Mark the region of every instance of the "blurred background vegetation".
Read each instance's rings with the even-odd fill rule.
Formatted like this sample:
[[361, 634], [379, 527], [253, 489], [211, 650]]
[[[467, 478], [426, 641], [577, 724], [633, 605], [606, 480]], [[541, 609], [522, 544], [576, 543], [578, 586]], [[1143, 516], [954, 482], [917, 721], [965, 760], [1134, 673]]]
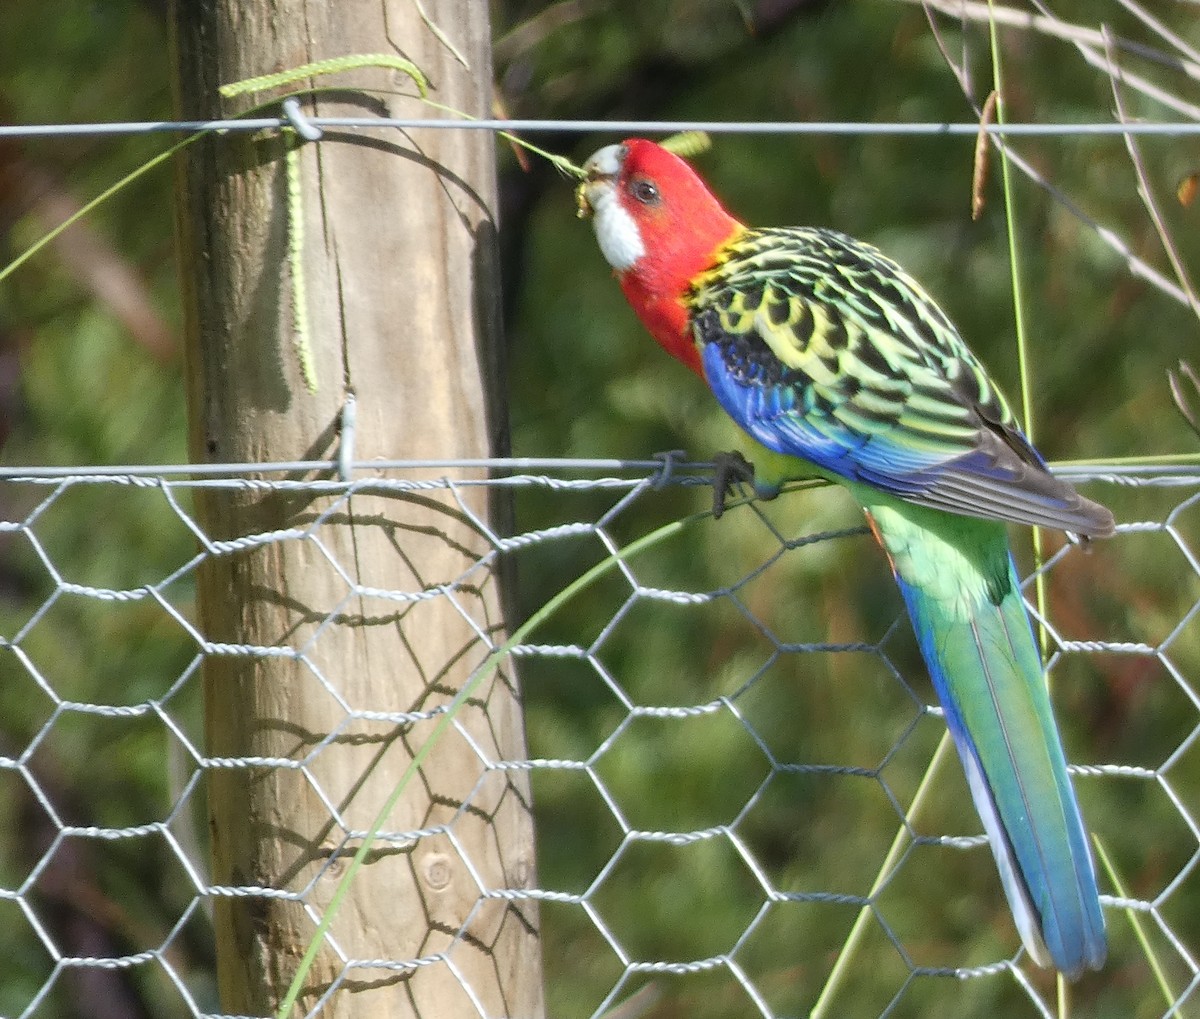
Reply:
[[[603, 746], [595, 771], [633, 829], [692, 830], [730, 822], [772, 885], [785, 892], [866, 894], [943, 730], [918, 709], [932, 698], [882, 558], [862, 535], [789, 551], [731, 597], [695, 607], [640, 601], [606, 629], [629, 593], [615, 580], [554, 619], [538, 640], [586, 646], [604, 633], [593, 664], [525, 662], [530, 756], [585, 760]], [[845, 121], [969, 121], [991, 86], [986, 24], [937, 15], [942, 49], [921, 6], [902, 0], [558, 0], [492, 0], [497, 97], [510, 117]], [[1158, 643], [1177, 630], [1165, 659], [1109, 653], [1057, 655], [1051, 674], [1071, 759], [1168, 769], [1162, 781], [1079, 778], [1085, 816], [1110, 851], [1129, 895], [1150, 900], [1171, 888], [1160, 914], [1183, 946], [1200, 946], [1196, 814], [1200, 809], [1196, 700], [1171, 672], [1200, 685], [1196, 573], [1183, 550], [1200, 548], [1191, 488], [1088, 487], [1125, 521], [1172, 521], [1173, 532], [1134, 533], [1057, 559], [1048, 574], [1050, 621], [1065, 638]], [[4, 465], [179, 464], [187, 455], [168, 169], [137, 181], [0, 285], [0, 423]], [[624, 304], [563, 181], [536, 158], [527, 170], [501, 145], [503, 258], [514, 454], [636, 458], [683, 446], [698, 460], [739, 443], [699, 383], [652, 346]], [[981, 219], [969, 215], [974, 138], [750, 135], [720, 138], [698, 164], [731, 208], [749, 222], [827, 224], [878, 244], [924, 281], [1014, 398], [1019, 391], [1005, 217], [995, 160]], [[1033, 436], [1051, 460], [1193, 453], [1198, 440], [1173, 407], [1164, 372], [1194, 352], [1196, 316], [1142, 279], [1056, 198], [1018, 174], [1015, 209], [1031, 355]], [[775, 905], [738, 945], [764, 901], [761, 886], [727, 839], [684, 845], [635, 845], [595, 892], [594, 906], [632, 960], [692, 961], [730, 951], [776, 1015], [809, 1014], [858, 911], [826, 900]], [[1019, 947], [988, 851], [915, 846], [885, 890], [830, 1015], [1037, 1015], [1028, 991], [1006, 973], [962, 983], [943, 976], [909, 980], [909, 966], [974, 966], [1010, 958]], [[165, 4], [152, 0], [78, 4], [47, 19], [45, 4], [8, 0], [0, 8], [0, 122], [43, 123], [169, 118], [171, 111]], [[29, 900], [66, 955], [122, 954], [161, 945], [193, 897], [177, 861], [159, 843], [63, 841], [26, 782], [0, 772], [0, 886], [12, 890], [46, 857]], [[19, 757], [39, 734], [29, 768], [66, 824], [132, 824], [166, 817], [179, 794], [169, 762], [182, 751], [159, 723], [56, 720], [28, 668], [0, 647], [0, 756]], [[163, 695], [194, 651], [160, 610], [63, 598], [38, 618], [21, 646], [58, 693], [71, 701], [132, 704]], [[77, 491], [55, 502], [37, 533], [68, 580], [129, 588], [163, 576], [191, 556], [195, 540], [156, 495]], [[166, 146], [153, 137], [0, 141], [0, 261], [6, 262], [78, 206]], [[848, 500], [825, 489], [704, 522], [635, 567], [644, 585], [701, 593], [734, 585], [781, 550], [780, 540], [858, 524]], [[1016, 144], [1035, 169], [1162, 273], [1172, 274], [1121, 138], [1048, 137]], [[1110, 121], [1112, 84], [1071, 42], [1033, 28], [1001, 32], [1012, 121]], [[613, 811], [582, 772], [535, 772], [541, 887], [580, 893], [595, 879], [622, 839]], [[623, 972], [612, 946], [578, 906], [544, 905], [549, 1015], [590, 1016]], [[1173, 64], [1118, 47], [1122, 63], [1185, 105], [1175, 109], [1126, 89], [1130, 116], [1194, 119], [1198, 63], [1120, 2], [1057, 4], [1063, 21], [1175, 54]], [[167, 1016], [184, 1014], [181, 998], [159, 969], [63, 974], [37, 1016]], [[1154, 1016], [1168, 1008], [1125, 916], [1110, 910], [1111, 962], [1074, 989], [1072, 1016]], [[1183, 264], [1200, 266], [1200, 209], [1175, 195], [1200, 165], [1194, 138], [1141, 139], [1144, 169]], [[630, 981], [626, 992], [654, 983], [649, 1017], [757, 1015], [735, 977], [722, 969]], [[20, 1014], [50, 975], [51, 961], [12, 901], [0, 901], [0, 1014]], [[54, 588], [32, 547], [0, 532], [0, 635], [17, 633]], [[525, 613], [604, 554], [598, 542], [581, 540], [522, 553], [518, 597]], [[979, 832], [957, 764], [941, 768], [918, 834]], [[707, 490], [668, 488], [636, 502], [610, 528], [623, 541], [708, 504]], [[518, 529], [602, 515], [612, 495], [520, 493]], [[212, 1010], [210, 936], [198, 912], [169, 944], [173, 963]], [[638, 705], [697, 705], [728, 696], [732, 711], [630, 723], [617, 689]], [[885, 643], [887, 657], [862, 651], [778, 655], [768, 632], [781, 642]], [[616, 137], [564, 133], [531, 140], [579, 160]], [[1176, 992], [1194, 975], [1153, 922], [1150, 942]], [[45, 492], [0, 483], [0, 520], [22, 520]], [[1155, 13], [1200, 47], [1195, 5], [1176, 0]], [[170, 706], [182, 726], [197, 732], [195, 696]], [[1031, 988], [1053, 1001], [1053, 978], [1024, 965]], [[837, 776], [803, 770], [809, 765], [881, 771]], [[179, 825], [203, 818], [203, 804], [187, 802]], [[946, 58], [970, 68], [966, 96]], [[1032, 566], [1027, 534], [1017, 534], [1018, 559]], [[764, 748], [792, 769], [772, 777]]]

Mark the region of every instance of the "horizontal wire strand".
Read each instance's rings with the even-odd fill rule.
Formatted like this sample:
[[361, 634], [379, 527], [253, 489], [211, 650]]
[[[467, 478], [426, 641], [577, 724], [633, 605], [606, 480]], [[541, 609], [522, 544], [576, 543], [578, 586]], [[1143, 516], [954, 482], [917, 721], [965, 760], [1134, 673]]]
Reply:
[[[775, 134], [977, 136], [981, 130], [990, 135], [1007, 137], [1036, 136], [1040, 137], [1152, 135], [1172, 137], [1200, 135], [1200, 122], [1184, 121], [1037, 123], [980, 124], [976, 122], [889, 122], [689, 121], [502, 119], [461, 120], [456, 118], [306, 117], [306, 122], [318, 128], [476, 130], [536, 133], [574, 133], [669, 134], [695, 130], [715, 134]], [[110, 135], [140, 135], [160, 133], [235, 132], [293, 129], [287, 117], [256, 117], [236, 119], [16, 125], [0, 125], [0, 138], [67, 137]]]

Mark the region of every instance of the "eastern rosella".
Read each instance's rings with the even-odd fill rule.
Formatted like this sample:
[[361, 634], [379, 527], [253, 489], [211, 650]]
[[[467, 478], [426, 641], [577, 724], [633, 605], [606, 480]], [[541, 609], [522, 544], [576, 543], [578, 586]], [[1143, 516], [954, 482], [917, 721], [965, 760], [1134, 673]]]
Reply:
[[749, 228], [730, 216], [688, 164], [652, 141], [634, 139], [599, 149], [588, 161], [578, 195], [581, 214], [592, 215], [599, 245], [634, 310], [661, 346], [703, 378], [724, 409], [758, 444], [756, 490], [773, 495], [781, 480], [817, 476], [844, 484], [860, 504], [891, 563], [993, 851], [1019, 933], [1031, 958], [1072, 978], [1104, 963], [1106, 939], [1094, 868], [1007, 540], [1005, 520], [1047, 526], [1095, 538], [1113, 533], [1113, 515], [1053, 476], [1019, 427], [1009, 406], [943, 312], [917, 282], [878, 249], [831, 230], [814, 228]]

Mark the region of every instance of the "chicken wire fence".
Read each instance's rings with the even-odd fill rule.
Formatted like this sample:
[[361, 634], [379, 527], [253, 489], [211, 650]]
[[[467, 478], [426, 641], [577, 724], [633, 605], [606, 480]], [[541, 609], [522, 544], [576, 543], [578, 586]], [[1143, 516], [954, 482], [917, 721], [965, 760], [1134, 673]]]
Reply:
[[[111, 1008], [131, 981], [158, 1016], [216, 1016], [211, 909], [222, 898], [287, 899], [301, 906], [315, 928], [323, 909], [313, 880], [217, 887], [210, 878], [204, 799], [215, 773], [295, 770], [319, 790], [318, 760], [343, 730], [364, 718], [404, 733], [448, 708], [452, 690], [420, 716], [352, 702], [348, 675], [326, 666], [311, 673], [344, 718], [289, 760], [211, 756], [202, 730], [203, 670], [215, 660], [240, 655], [311, 657], [356, 601], [403, 606], [442, 599], [461, 613], [482, 572], [514, 575], [519, 595], [508, 630], [598, 563], [611, 562], [606, 578], [505, 656], [526, 687], [532, 746], [523, 759], [496, 759], [455, 720], [474, 750], [475, 781], [437, 825], [385, 835], [397, 875], [426, 842], [459, 856], [475, 881], [470, 909], [444, 925], [445, 941], [414, 957], [356, 958], [333, 940], [342, 971], [308, 1014], [319, 1014], [331, 996], [374, 979], [408, 980], [438, 969], [462, 991], [462, 1014], [494, 1015], [467, 976], [466, 957], [488, 951], [475, 922], [489, 903], [542, 929], [550, 1015], [640, 1015], [665, 994], [690, 1015], [1056, 1014], [1054, 979], [1024, 959], [956, 762], [923, 781], [944, 728], [883, 564], [850, 505], [828, 489], [735, 508], [719, 522], [703, 518], [707, 470], [666, 460], [664, 465], [599, 463], [494, 472], [395, 466], [343, 481], [245, 474], [6, 472], [0, 553], [10, 565], [0, 649], [4, 678], [0, 802], [9, 821], [0, 845], [0, 909], [6, 946], [0, 1008], [5, 1016], [60, 1016], [87, 1002]], [[1200, 471], [1076, 471], [1070, 477], [1118, 510], [1118, 535], [1091, 548], [1053, 545], [1037, 572], [1048, 593], [1042, 610], [1031, 581], [1026, 598], [1046, 629], [1050, 676], [1085, 816], [1098, 837], [1111, 947], [1108, 964], [1075, 992], [1093, 1015], [1189, 1015], [1200, 974], [1195, 913], [1187, 906], [1200, 852], [1197, 791]], [[196, 576], [216, 560], [244, 558], [296, 547], [343, 580], [346, 596], [311, 627], [266, 646], [230, 645], [206, 636], [195, 607]], [[379, 567], [395, 587], [363, 586], [328, 535], [359, 499], [426, 497], [433, 492], [457, 505], [480, 540], [457, 572], [405, 587], [402, 554]], [[541, 869], [506, 888], [487, 883], [466, 826], [488, 780], [497, 775], [531, 779]], [[216, 537], [206, 533], [196, 501], [285, 493], [297, 508], [294, 527]], [[468, 508], [481, 487], [516, 497], [516, 525], [500, 534]], [[362, 839], [333, 795], [326, 796], [331, 868]], [[842, 595], [823, 598], [832, 566], [874, 606], [848, 620]], [[682, 659], [663, 646], [688, 634], [707, 675], [673, 675]], [[701, 590], [678, 582], [697, 555], [710, 560], [714, 582]], [[547, 732], [535, 718], [563, 706], [572, 731]], [[639, 551], [648, 536], [687, 517], [679, 533]], [[482, 618], [473, 627], [483, 648], [503, 638]], [[117, 813], [102, 790], [135, 785]], [[387, 527], [373, 516], [355, 528]]]

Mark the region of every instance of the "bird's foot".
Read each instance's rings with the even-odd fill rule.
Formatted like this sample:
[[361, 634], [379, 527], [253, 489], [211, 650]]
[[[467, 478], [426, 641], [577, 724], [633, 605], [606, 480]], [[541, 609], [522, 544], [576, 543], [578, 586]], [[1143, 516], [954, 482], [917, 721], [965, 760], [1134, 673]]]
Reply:
[[763, 499], [773, 499], [779, 492], [781, 487], [756, 480], [755, 466], [740, 452], [735, 450], [716, 454], [713, 458], [714, 469], [713, 482], [713, 515], [717, 519], [724, 513], [727, 497], [738, 494], [742, 485], [749, 485], [756, 496]]

